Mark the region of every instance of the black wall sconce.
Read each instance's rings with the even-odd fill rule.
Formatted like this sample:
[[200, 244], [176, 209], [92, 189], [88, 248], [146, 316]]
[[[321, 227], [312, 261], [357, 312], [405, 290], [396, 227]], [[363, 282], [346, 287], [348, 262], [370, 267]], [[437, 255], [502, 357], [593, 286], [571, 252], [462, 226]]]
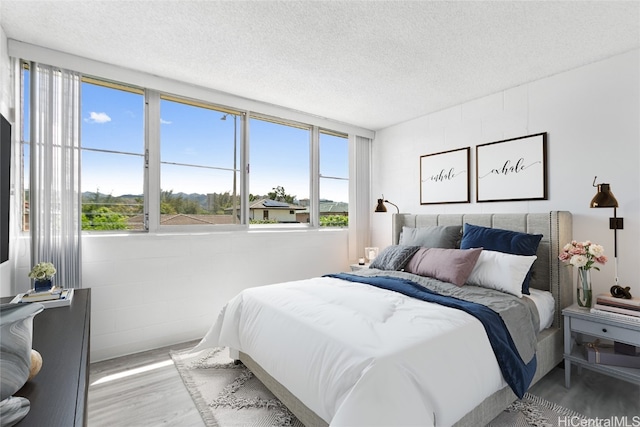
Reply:
[[596, 184], [597, 175], [595, 177], [592, 185], [598, 188], [597, 194], [593, 198], [590, 203], [591, 208], [614, 208], [614, 216], [609, 220], [610, 229], [614, 230], [614, 252], [615, 274], [615, 278], [616, 286], [618, 283], [618, 273], [617, 250], [617, 230], [622, 230], [624, 225], [623, 218], [617, 218], [617, 208], [619, 205], [617, 200], [611, 191], [610, 184], [606, 183]]
[[382, 212], [387, 212], [387, 209], [384, 203], [388, 203], [395, 207], [397, 209], [397, 213], [399, 213], [399, 209], [397, 205], [384, 199], [384, 195], [383, 194], [381, 199], [377, 199], [377, 205], [375, 209], [376, 214], [377, 213]]

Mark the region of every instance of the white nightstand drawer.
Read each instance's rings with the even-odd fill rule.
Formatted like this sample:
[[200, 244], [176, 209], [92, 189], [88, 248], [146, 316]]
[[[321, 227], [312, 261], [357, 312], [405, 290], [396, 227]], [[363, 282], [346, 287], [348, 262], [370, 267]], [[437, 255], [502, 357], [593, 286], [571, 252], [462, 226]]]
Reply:
[[638, 343], [638, 332], [620, 327], [605, 324], [601, 324], [589, 321], [574, 318], [571, 322], [571, 330], [584, 333], [613, 340], [621, 340], [619, 341]]

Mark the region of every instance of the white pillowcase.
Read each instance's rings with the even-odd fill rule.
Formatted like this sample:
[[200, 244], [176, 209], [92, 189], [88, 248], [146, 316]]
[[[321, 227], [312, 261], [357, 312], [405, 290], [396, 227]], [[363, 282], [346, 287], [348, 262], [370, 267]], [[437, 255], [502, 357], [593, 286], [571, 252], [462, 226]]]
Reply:
[[483, 250], [480, 255], [466, 283], [483, 287], [497, 290], [511, 294], [521, 298], [522, 296], [522, 284], [532, 264], [537, 258], [537, 256], [525, 256], [508, 254], [494, 251]]
[[533, 301], [538, 311], [540, 320], [539, 331], [549, 328], [553, 324], [555, 309], [555, 301], [551, 292], [533, 288], [529, 288], [530, 294], [525, 296]]

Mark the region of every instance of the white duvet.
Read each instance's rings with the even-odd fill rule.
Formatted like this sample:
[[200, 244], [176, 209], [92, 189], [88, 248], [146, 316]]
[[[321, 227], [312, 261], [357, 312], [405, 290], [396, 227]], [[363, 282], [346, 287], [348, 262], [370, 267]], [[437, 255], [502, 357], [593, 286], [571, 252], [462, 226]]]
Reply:
[[221, 312], [216, 322], [194, 351], [225, 345], [248, 354], [308, 407], [332, 426], [447, 426], [453, 424], [487, 397], [506, 385], [483, 327], [478, 320], [462, 311], [414, 299], [397, 293], [334, 278], [315, 278], [305, 280], [247, 289], [230, 301]]

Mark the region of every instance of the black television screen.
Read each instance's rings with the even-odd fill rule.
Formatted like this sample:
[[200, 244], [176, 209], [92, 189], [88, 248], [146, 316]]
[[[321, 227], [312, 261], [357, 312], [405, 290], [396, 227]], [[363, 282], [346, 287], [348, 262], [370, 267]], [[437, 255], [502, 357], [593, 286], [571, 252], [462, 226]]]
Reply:
[[10, 188], [10, 184], [11, 176], [10, 172], [11, 158], [11, 126], [4, 116], [0, 115], [0, 263], [7, 261], [9, 257], [9, 240]]

